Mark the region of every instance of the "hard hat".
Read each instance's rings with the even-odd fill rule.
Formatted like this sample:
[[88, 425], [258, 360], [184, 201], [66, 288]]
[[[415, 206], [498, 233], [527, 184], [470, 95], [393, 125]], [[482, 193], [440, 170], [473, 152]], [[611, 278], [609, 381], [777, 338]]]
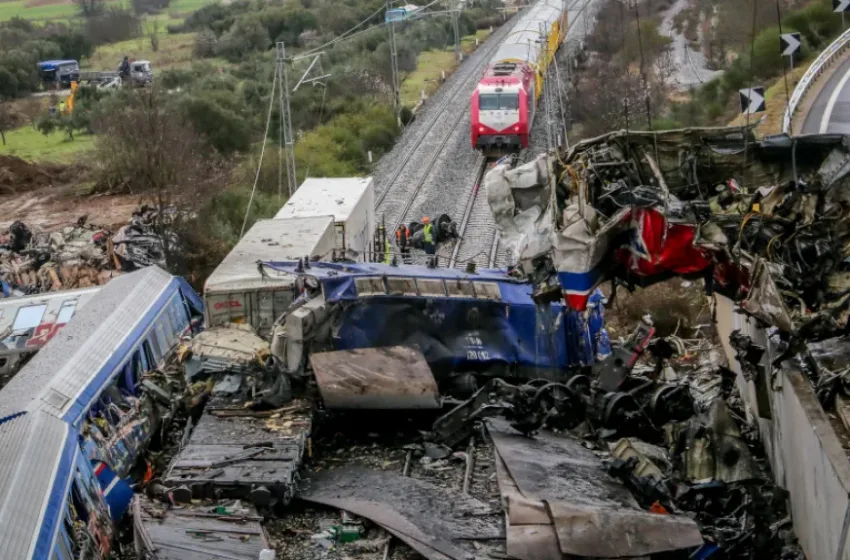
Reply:
[[430, 218], [427, 216], [426, 216], [422, 218], [422, 223], [428, 223], [430, 222]]

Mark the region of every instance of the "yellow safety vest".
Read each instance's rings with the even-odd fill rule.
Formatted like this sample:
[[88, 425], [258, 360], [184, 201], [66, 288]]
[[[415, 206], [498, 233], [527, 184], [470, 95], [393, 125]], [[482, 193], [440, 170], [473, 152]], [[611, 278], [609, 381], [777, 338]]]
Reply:
[[385, 247], [384, 264], [391, 264], [391, 246], [389, 242], [385, 240]]
[[424, 226], [424, 242], [427, 243], [433, 243], [432, 229], [432, 225], [433, 224], [429, 223]]

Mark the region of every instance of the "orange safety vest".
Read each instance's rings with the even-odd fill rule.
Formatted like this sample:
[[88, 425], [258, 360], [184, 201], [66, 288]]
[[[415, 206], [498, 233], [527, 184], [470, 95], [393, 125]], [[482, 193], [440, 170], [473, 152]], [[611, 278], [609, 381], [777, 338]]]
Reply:
[[401, 245], [402, 243], [402, 231], [404, 234], [404, 244], [406, 245], [407, 241], [409, 238], [409, 230], [407, 227], [403, 227], [396, 230], [396, 235], [398, 244]]

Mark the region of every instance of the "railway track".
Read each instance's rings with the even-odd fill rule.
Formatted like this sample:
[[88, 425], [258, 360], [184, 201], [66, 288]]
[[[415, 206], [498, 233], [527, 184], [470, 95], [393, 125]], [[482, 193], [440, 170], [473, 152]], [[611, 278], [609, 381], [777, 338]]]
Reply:
[[446, 155], [446, 145], [457, 135], [468, 133], [468, 118], [471, 93], [492, 56], [513, 26], [511, 19], [499, 28], [473, 56], [478, 55], [473, 62], [472, 56], [467, 63], [472, 65], [452, 84], [452, 88], [436, 108], [429, 112], [428, 120], [400, 161], [380, 187], [376, 203], [377, 215], [383, 218], [389, 231], [394, 231], [399, 224], [409, 221], [410, 211], [423, 188], [431, 180], [436, 183], [440, 182], [439, 177], [433, 177], [440, 168], [439, 164]]
[[[445, 213], [458, 220], [458, 208], [464, 209], [459, 224], [460, 239], [451, 244], [441, 244], [437, 253], [439, 266], [464, 267], [472, 262], [478, 267], [491, 268], [505, 264], [505, 250], [500, 245], [496, 225], [485, 196], [480, 196], [486, 163], [482, 156], [468, 147], [469, 98], [481, 74], [513, 25], [510, 20], [493, 34], [488, 42], [473, 55], [478, 57], [470, 68], [452, 84], [451, 88], [431, 111], [407, 146], [401, 159], [388, 173], [379, 186], [376, 206], [379, 219], [383, 219], [388, 231], [392, 232], [401, 224], [419, 220], [423, 216], [438, 216]], [[594, 0], [574, 0], [570, 5], [572, 19], [567, 32], [567, 38], [586, 22], [578, 23]], [[413, 250], [412, 263], [425, 264], [427, 259], [421, 251]], [[546, 118], [536, 119], [534, 128], [538, 130], [546, 126]]]
[[[500, 247], [498, 231], [483, 189], [483, 177], [489, 162], [479, 155], [475, 165], [475, 179], [466, 183], [473, 186], [468, 192], [464, 213], [459, 226], [459, 238], [451, 248], [438, 252], [438, 263], [451, 267], [464, 267], [473, 262], [478, 267], [492, 268], [501, 265], [505, 262], [504, 248]], [[585, 13], [593, 0], [574, 0], [567, 9], [572, 10], [576, 5], [580, 6], [570, 23], [567, 32], [567, 38], [573, 32], [578, 21]], [[441, 201], [425, 215], [437, 215], [447, 211], [449, 203], [456, 205], [456, 201]], [[520, 161], [526, 161], [536, 156], [541, 147], [531, 146], [520, 154]], [[542, 113], [533, 125], [536, 133], [548, 125], [546, 113]], [[540, 99], [542, 103], [557, 103], [557, 100]], [[584, 21], [581, 25], [586, 26], [588, 22]]]
[[454, 243], [447, 261], [448, 267], [465, 266], [473, 262], [478, 267], [495, 268], [498, 249], [499, 235], [484, 192], [483, 179], [488, 167], [495, 162], [480, 155], [479, 167], [474, 184], [466, 205], [459, 229], [460, 238]]

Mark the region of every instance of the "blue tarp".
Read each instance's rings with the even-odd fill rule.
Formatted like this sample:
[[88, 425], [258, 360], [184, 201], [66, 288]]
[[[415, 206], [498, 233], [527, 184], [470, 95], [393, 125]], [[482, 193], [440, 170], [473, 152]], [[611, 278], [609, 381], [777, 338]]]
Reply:
[[78, 61], [74, 60], [50, 60], [46, 61], [42, 61], [37, 64], [39, 70], [44, 71], [52, 71], [56, 69], [61, 66], [74, 64], [78, 64]]
[[[594, 361], [593, 348], [585, 316], [560, 304], [538, 306], [531, 300], [532, 284], [510, 277], [502, 270], [482, 270], [472, 275], [458, 270], [409, 266], [395, 267], [379, 264], [312, 263], [310, 268], [297, 273], [297, 263], [263, 263], [275, 271], [309, 275], [317, 279], [327, 302], [340, 304], [334, 325], [332, 343], [337, 350], [398, 345], [416, 346], [420, 349], [436, 374], [499, 367], [526, 376], [558, 378], [563, 370], [571, 366], [589, 365]], [[497, 284], [499, 297], [493, 298], [456, 295], [437, 296], [398, 295], [387, 292], [358, 294], [356, 280], [370, 277], [379, 279], [387, 277], [423, 280], [442, 280], [448, 288], [464, 282]]]

